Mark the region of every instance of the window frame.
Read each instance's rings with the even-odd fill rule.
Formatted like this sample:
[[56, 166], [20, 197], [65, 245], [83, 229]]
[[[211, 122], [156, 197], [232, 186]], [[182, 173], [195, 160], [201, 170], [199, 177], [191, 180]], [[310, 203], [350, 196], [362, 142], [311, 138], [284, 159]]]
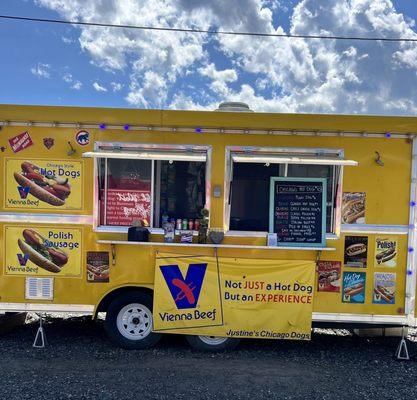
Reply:
[[[163, 228], [154, 228], [155, 211], [154, 213], [156, 199], [155, 190], [155, 185], [156, 181], [155, 176], [156, 161], [164, 159], [169, 161], [171, 156], [175, 159], [181, 157], [181, 161], [196, 161], [192, 156], [199, 155], [205, 155], [205, 208], [210, 209], [211, 179], [212, 153], [212, 145], [186, 145], [151, 143], [111, 142], [94, 142], [94, 151], [83, 153], [83, 157], [93, 158], [94, 187], [93, 188], [93, 231], [106, 233], [127, 233], [129, 226], [124, 226], [100, 225], [99, 184], [99, 163], [105, 158], [105, 174], [106, 178], [104, 184], [105, 197], [107, 189], [107, 159], [111, 158], [126, 159], [143, 159], [151, 161], [151, 214], [150, 233], [157, 234], [164, 234]], [[143, 154], [144, 157], [132, 157], [138, 153], [150, 153], [150, 158]], [[99, 156], [104, 153], [109, 153], [105, 156]], [[125, 153], [126, 158], [122, 157]]]
[[[233, 166], [235, 162], [232, 157], [240, 154], [248, 157], [252, 154], [254, 158], [262, 156], [295, 157], [303, 157], [307, 159], [329, 160], [328, 164], [324, 163], [320, 165], [326, 165], [333, 166], [333, 176], [339, 171], [338, 179], [333, 181], [332, 189], [334, 194], [333, 198], [335, 202], [331, 218], [332, 224], [332, 232], [326, 232], [326, 239], [330, 240], [339, 238], [341, 229], [341, 216], [343, 175], [344, 165], [336, 165], [331, 163], [335, 158], [343, 162], [344, 158], [344, 150], [335, 148], [320, 148], [280, 147], [235, 146], [226, 146], [225, 153], [225, 170], [224, 193], [224, 217], [223, 226], [226, 236], [247, 237], [266, 237], [269, 232], [263, 231], [242, 231], [230, 230], [231, 204], [231, 185], [233, 178]], [[284, 176], [287, 176], [289, 163], [283, 163], [285, 172]], [[348, 160], [345, 165], [358, 165]], [[303, 164], [310, 165], [318, 165], [314, 163], [303, 162]]]

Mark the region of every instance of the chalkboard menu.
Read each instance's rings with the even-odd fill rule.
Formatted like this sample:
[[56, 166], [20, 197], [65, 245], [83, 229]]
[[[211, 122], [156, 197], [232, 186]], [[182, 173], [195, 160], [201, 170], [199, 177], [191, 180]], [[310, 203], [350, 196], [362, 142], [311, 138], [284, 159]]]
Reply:
[[269, 229], [270, 233], [277, 233], [277, 246], [283, 246], [320, 247], [325, 246], [326, 222], [326, 179], [316, 178], [290, 178], [272, 177], [270, 191], [270, 214]]

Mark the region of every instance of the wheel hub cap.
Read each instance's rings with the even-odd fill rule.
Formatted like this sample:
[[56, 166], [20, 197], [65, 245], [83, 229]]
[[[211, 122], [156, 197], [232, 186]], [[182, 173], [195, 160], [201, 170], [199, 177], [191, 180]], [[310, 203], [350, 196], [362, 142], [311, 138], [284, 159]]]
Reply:
[[126, 338], [130, 340], [141, 340], [147, 337], [151, 333], [152, 327], [152, 314], [150, 310], [142, 304], [129, 304], [122, 308], [119, 312], [117, 319], [117, 326], [120, 333]]

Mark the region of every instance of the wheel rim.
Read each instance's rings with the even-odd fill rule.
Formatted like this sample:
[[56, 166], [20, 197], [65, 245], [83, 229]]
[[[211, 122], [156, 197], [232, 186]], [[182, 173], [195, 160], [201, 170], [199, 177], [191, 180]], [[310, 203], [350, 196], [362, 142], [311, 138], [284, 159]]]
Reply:
[[152, 318], [152, 313], [147, 307], [142, 304], [136, 303], [125, 305], [119, 312], [117, 318], [117, 327], [122, 336], [130, 340], [142, 340], [148, 336], [151, 332], [153, 323]]
[[209, 345], [213, 346], [220, 345], [226, 342], [229, 339], [226, 337], [206, 336], [198, 336], [201, 341], [206, 344]]

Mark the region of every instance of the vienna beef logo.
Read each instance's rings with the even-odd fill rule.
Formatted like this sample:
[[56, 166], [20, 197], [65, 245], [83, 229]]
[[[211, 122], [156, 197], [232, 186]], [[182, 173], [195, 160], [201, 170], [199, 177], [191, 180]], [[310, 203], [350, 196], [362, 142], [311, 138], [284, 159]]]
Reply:
[[161, 271], [169, 289], [172, 297], [178, 310], [183, 309], [195, 308], [197, 305], [205, 275], [207, 264], [203, 263], [201, 264], [191, 264], [189, 265], [185, 279], [182, 274], [178, 265], [159, 266]]
[[18, 186], [17, 189], [19, 193], [20, 198], [22, 199], [26, 199], [29, 193], [30, 189], [30, 187], [26, 187]]
[[20, 254], [17, 254], [18, 261], [21, 267], [22, 265], [22, 267], [26, 266], [27, 262], [29, 258], [30, 257], [26, 254], [23, 254], [25, 255], [18, 253]]
[[159, 316], [162, 322], [169, 323], [180, 321], [189, 321], [184, 324], [190, 327], [195, 326], [196, 321], [201, 322], [206, 324], [206, 321], [216, 321], [216, 315], [217, 311], [215, 307], [209, 310], [201, 310], [196, 308], [198, 303], [207, 268], [207, 263], [202, 263], [198, 264], [189, 264], [185, 279], [178, 265], [172, 265], [160, 266], [161, 271], [177, 309], [182, 311], [172, 313], [168, 312], [158, 312]]

